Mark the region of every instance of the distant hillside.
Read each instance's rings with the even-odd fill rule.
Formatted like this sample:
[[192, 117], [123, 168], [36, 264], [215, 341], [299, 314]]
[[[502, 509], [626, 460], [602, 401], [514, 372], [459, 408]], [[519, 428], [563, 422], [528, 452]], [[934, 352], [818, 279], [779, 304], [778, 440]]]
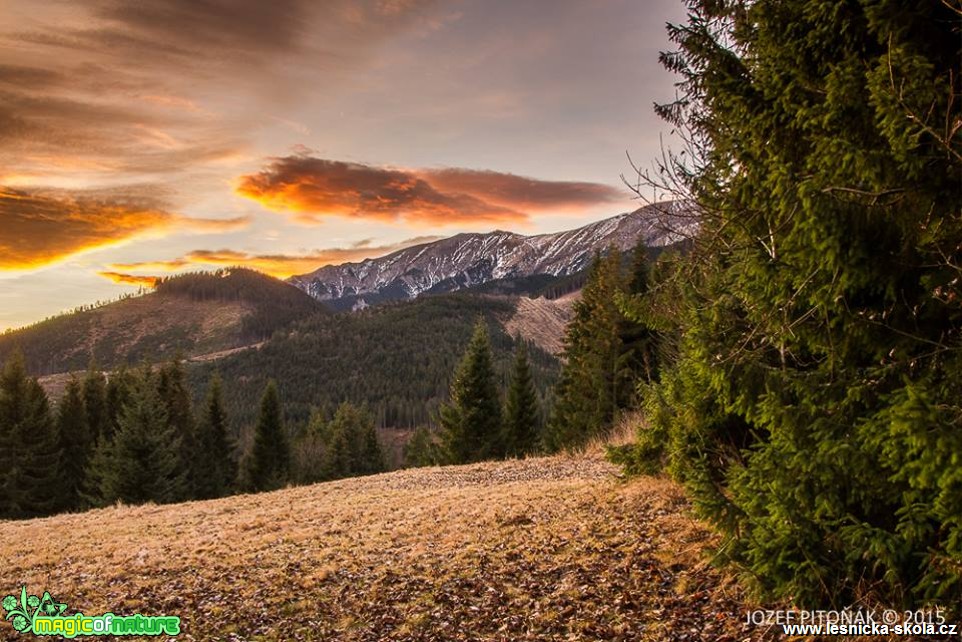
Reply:
[[22, 349], [31, 373], [41, 375], [85, 368], [93, 357], [102, 368], [113, 368], [125, 363], [168, 358], [180, 351], [187, 356], [220, 351], [264, 340], [278, 329], [325, 309], [322, 305], [288, 284], [249, 269], [233, 268], [210, 273], [199, 273], [173, 277], [160, 282], [154, 292], [83, 311], [61, 315], [27, 327], [0, 335], [0, 361], [17, 348]]
[[[198, 396], [212, 371], [220, 370], [225, 382], [225, 394], [237, 427], [250, 426], [255, 419], [260, 396], [268, 379], [277, 379], [290, 421], [307, 421], [312, 406], [329, 409], [345, 400], [368, 405], [381, 427], [404, 428], [428, 423], [447, 393], [452, 373], [463, 352], [479, 315], [488, 321], [497, 368], [506, 379], [515, 345], [503, 326], [516, 316], [517, 299], [459, 293], [388, 305], [353, 313], [315, 316], [298, 323], [264, 343], [259, 349], [240, 352], [211, 363], [195, 364], [190, 371]], [[544, 392], [556, 381], [558, 360], [535, 345], [530, 354], [539, 388]]]
[[690, 207], [679, 201], [646, 206], [634, 211], [559, 233], [527, 236], [505, 231], [496, 231], [484, 234], [463, 234], [404, 249], [382, 257], [340, 265], [326, 266], [308, 274], [292, 277], [289, 281], [315, 298], [337, 309], [351, 309], [430, 294], [482, 287], [492, 282], [500, 282], [498, 290], [513, 294], [523, 294], [532, 289], [548, 287], [554, 280], [581, 272], [589, 265], [594, 253], [614, 246], [621, 250], [633, 249], [640, 241], [650, 248], [659, 248], [682, 241], [697, 227], [697, 220]]

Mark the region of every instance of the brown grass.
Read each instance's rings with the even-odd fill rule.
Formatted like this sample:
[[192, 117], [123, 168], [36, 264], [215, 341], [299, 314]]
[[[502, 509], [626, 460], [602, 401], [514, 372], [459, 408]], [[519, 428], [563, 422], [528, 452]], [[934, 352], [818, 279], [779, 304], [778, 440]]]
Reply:
[[[13, 593], [24, 583], [32, 593], [47, 590], [70, 606], [68, 613], [173, 614], [183, 618], [185, 640], [745, 640], [759, 633], [743, 628], [744, 605], [737, 590], [704, 562], [704, 551], [711, 538], [703, 527], [688, 517], [683, 492], [668, 480], [649, 478], [620, 482], [614, 469], [598, 457], [558, 457], [404, 471], [255, 495], [167, 506], [116, 507], [40, 520], [0, 523], [0, 592]], [[0, 639], [14, 639], [13, 628], [0, 622]]]

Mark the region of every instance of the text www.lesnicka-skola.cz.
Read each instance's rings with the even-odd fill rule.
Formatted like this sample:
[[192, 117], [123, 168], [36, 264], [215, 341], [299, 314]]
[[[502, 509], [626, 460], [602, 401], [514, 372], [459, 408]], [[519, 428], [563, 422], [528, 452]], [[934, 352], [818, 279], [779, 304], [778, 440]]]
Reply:
[[760, 627], [777, 628], [785, 635], [841, 635], [882, 636], [957, 635], [962, 633], [962, 626], [947, 622], [944, 608], [937, 607], [929, 610], [899, 611], [888, 609], [879, 611], [863, 609], [829, 610], [756, 610], [746, 613], [746, 623]]

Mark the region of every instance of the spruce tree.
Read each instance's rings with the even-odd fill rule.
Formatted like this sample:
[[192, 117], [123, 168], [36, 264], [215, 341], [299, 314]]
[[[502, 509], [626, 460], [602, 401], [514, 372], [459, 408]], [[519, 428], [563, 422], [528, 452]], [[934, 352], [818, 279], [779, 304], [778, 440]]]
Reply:
[[364, 475], [368, 475], [383, 472], [387, 469], [384, 453], [379, 439], [373, 418], [369, 415], [365, 415], [365, 422], [361, 434], [361, 454], [359, 474]]
[[505, 452], [503, 440], [501, 407], [486, 324], [483, 318], [479, 318], [466, 351], [456, 371], [450, 390], [450, 400], [440, 408], [439, 418], [442, 428], [443, 446], [447, 460], [452, 463], [462, 463], [502, 457]]
[[421, 467], [437, 465], [443, 461], [441, 449], [434, 433], [427, 426], [419, 426], [405, 445], [403, 452], [405, 465], [409, 467]]
[[504, 440], [507, 456], [518, 457], [534, 452], [539, 441], [540, 413], [539, 404], [527, 355], [527, 348], [520, 336], [515, 336], [515, 360], [506, 400], [504, 415]]
[[13, 429], [20, 411], [24, 394], [24, 383], [26, 376], [23, 354], [16, 350], [8, 358], [0, 375], [0, 441], [3, 445], [0, 449], [0, 519], [13, 517], [16, 511], [15, 495], [13, 491], [14, 478], [13, 474], [18, 455], [18, 446], [13, 440]]
[[326, 477], [330, 479], [350, 476], [371, 474], [383, 471], [385, 467], [384, 458], [377, 435], [373, 419], [367, 411], [348, 402], [344, 402], [339, 406], [327, 428], [328, 439]]
[[308, 484], [324, 480], [327, 476], [326, 472], [327, 458], [331, 441], [329, 427], [328, 413], [322, 409], [314, 408], [306, 427], [298, 436], [292, 448], [292, 477], [297, 484]]
[[657, 380], [659, 365], [659, 347], [661, 343], [661, 336], [654, 326], [656, 322], [649, 311], [651, 276], [646, 247], [642, 240], [634, 250], [631, 270], [626, 288], [622, 296], [617, 299], [618, 306], [622, 315], [619, 331], [621, 346], [617, 367], [618, 371], [620, 396], [619, 405], [624, 408], [633, 405], [635, 401], [635, 383], [650, 384]]
[[681, 177], [681, 191], [698, 204], [702, 221], [686, 282], [677, 286], [688, 302], [678, 320], [678, 358], [648, 401], [655, 428], [664, 434], [671, 470], [688, 485], [697, 506], [727, 537], [723, 550], [754, 577], [763, 591], [810, 606], [848, 605], [868, 596], [896, 605], [936, 601], [958, 605], [962, 599], [962, 402], [962, 248], [962, 128], [958, 127], [962, 50], [958, 8], [946, 3], [798, 0], [771, 2], [691, 0], [689, 22], [669, 29], [679, 49], [662, 57], [666, 66], [681, 75], [679, 100], [658, 110], [687, 137], [695, 157], [678, 158], [665, 173]]
[[83, 385], [76, 377], [70, 377], [59, 405], [57, 419], [60, 442], [65, 455], [63, 462], [63, 475], [68, 508], [79, 508], [82, 504], [81, 496], [84, 487], [87, 468], [94, 451], [96, 443], [89, 429]]
[[[125, 366], [121, 366], [117, 371], [111, 373], [106, 385], [105, 402], [105, 418], [101, 425], [101, 430], [95, 435], [98, 443], [102, 440], [107, 442], [111, 440], [119, 425], [123, 410], [129, 399], [136, 380], [136, 375]], [[88, 400], [88, 418], [90, 415]]]
[[82, 384], [82, 395], [85, 411], [87, 428], [93, 444], [99, 439], [101, 434], [105, 434], [109, 438], [112, 430], [107, 403], [107, 382], [104, 374], [100, 371], [96, 361], [91, 360]]
[[323, 469], [325, 478], [329, 480], [345, 478], [351, 476], [355, 462], [349, 436], [344, 427], [333, 430], [325, 455], [325, 461]]
[[282, 416], [282, 410], [276, 381], [270, 380], [267, 385], [261, 401], [259, 421], [256, 426], [253, 446], [245, 462], [245, 481], [248, 489], [256, 492], [280, 488], [288, 482], [290, 463], [290, 454]]
[[181, 458], [182, 448], [179, 431], [168, 419], [166, 402], [159, 395], [156, 377], [145, 368], [136, 379], [128, 402], [124, 407], [116, 434], [109, 441], [102, 438], [92, 464], [99, 473], [98, 504], [107, 504], [119, 501], [129, 504], [139, 504], [147, 502], [166, 503], [180, 501], [186, 494], [186, 468]]
[[25, 446], [19, 458], [19, 478], [15, 478], [14, 489], [20, 499], [21, 514], [26, 517], [50, 515], [68, 508], [71, 496], [66, 484], [63, 469], [64, 453], [56, 421], [50, 407], [47, 395], [35, 378], [27, 381], [26, 414], [19, 426], [14, 426], [13, 437]]
[[610, 429], [635, 383], [623, 377], [619, 368], [619, 361], [622, 351], [621, 331], [623, 318], [617, 306], [617, 296], [624, 292], [625, 285], [621, 270], [621, 253], [612, 247], [606, 256], [596, 255], [580, 298], [575, 305], [573, 318], [565, 332], [562, 372], [556, 390], [556, 401], [545, 434], [545, 446], [552, 451], [581, 446], [591, 438], [605, 433]]
[[233, 453], [234, 449], [233, 440], [229, 437], [228, 420], [224, 406], [221, 379], [216, 372], [210, 379], [203, 415], [197, 427], [197, 443], [198, 457], [204, 464], [195, 479], [195, 495], [201, 499], [227, 496], [233, 487], [237, 476], [237, 468]]
[[198, 478], [206, 472], [206, 463], [203, 453], [198, 446], [192, 403], [183, 360], [179, 356], [162, 366], [157, 377], [158, 393], [165, 405], [168, 424], [175, 432], [181, 445], [180, 461], [184, 467], [185, 480], [184, 495], [181, 499], [187, 499], [195, 496]]
[[6, 517], [25, 518], [52, 514], [67, 507], [68, 498], [61, 470], [63, 453], [57, 429], [46, 394], [38, 382], [27, 375], [22, 354], [17, 352], [10, 357], [0, 378], [0, 430], [3, 434], [6, 468], [2, 483], [4, 487], [3, 509]]

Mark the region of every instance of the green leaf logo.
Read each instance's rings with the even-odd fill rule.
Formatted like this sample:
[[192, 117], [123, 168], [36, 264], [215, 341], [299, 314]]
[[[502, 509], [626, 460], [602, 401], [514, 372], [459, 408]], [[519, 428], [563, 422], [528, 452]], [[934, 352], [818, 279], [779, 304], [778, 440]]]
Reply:
[[66, 603], [58, 603], [48, 592], [44, 592], [42, 598], [35, 595], [28, 595], [25, 586], [21, 586], [19, 599], [12, 595], [5, 596], [2, 600], [2, 606], [5, 612], [4, 619], [9, 620], [16, 631], [24, 634], [32, 631], [35, 618], [39, 616], [58, 616], [63, 614], [67, 607]]

